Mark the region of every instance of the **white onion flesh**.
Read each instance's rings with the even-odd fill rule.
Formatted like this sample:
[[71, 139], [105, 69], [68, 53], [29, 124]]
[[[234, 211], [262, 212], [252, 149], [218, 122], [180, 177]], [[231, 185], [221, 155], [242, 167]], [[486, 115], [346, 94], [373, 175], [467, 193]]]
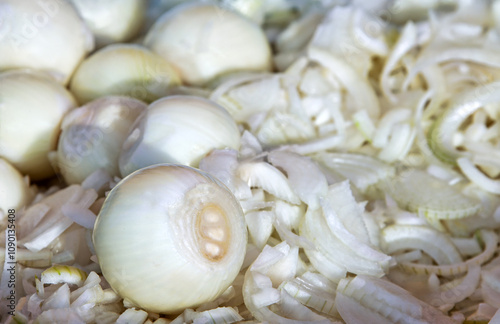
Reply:
[[[112, 44], [97, 51], [88, 57], [78, 66], [70, 83], [70, 89], [80, 104], [84, 104], [95, 99], [108, 95], [127, 96], [146, 102], [151, 102], [167, 95], [170, 88], [180, 83], [179, 77], [171, 65], [161, 57], [142, 46], [134, 44]], [[95, 74], [96, 69], [100, 74]]]

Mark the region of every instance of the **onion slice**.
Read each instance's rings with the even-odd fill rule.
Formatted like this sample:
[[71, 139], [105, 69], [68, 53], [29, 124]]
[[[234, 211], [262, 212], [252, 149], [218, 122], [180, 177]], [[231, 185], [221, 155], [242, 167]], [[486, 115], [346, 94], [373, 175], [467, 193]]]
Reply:
[[452, 242], [447, 235], [432, 228], [426, 226], [410, 225], [390, 225], [382, 230], [382, 245], [385, 252], [390, 254], [407, 249], [419, 249], [425, 252], [429, 255], [439, 264], [452, 264], [462, 262], [462, 257]]
[[286, 177], [278, 169], [267, 163], [263, 162], [248, 162], [240, 164], [237, 170], [237, 175], [251, 187], [256, 187], [261, 188], [278, 198], [299, 206], [300, 200], [298, 196], [294, 193]]
[[329, 153], [324, 152], [313, 155], [313, 159], [319, 163], [329, 172], [336, 174], [340, 174], [343, 178], [349, 179], [354, 186], [362, 191], [364, 191], [370, 186], [377, 183], [379, 181], [393, 176], [395, 172], [394, 167], [373, 157], [367, 155], [348, 153]]
[[481, 254], [478, 255], [463, 262], [446, 265], [429, 265], [406, 262], [398, 265], [404, 270], [411, 273], [426, 275], [431, 274], [435, 274], [443, 276], [451, 276], [465, 273], [472, 265], [481, 265], [489, 260], [494, 254], [496, 250], [498, 242], [498, 237], [496, 233], [490, 230], [483, 230], [485, 229], [477, 231], [477, 237], [485, 243], [485, 247]]
[[444, 315], [438, 310], [412, 296], [409, 292], [398, 286], [388, 281], [370, 276], [364, 276], [360, 275], [353, 278], [342, 279], [338, 286], [336, 302], [338, 310], [343, 319], [348, 323], [386, 323], [390, 322], [395, 323], [403, 322], [408, 323], [434, 323], [451, 324], [455, 322], [452, 319]]
[[453, 143], [453, 138], [456, 132], [464, 121], [478, 109], [486, 104], [500, 102], [500, 82], [492, 82], [471, 89], [461, 95], [451, 103], [449, 107], [433, 124], [428, 134], [428, 138], [429, 146], [437, 157], [443, 161], [453, 164], [457, 158], [462, 157], [467, 154], [456, 150]]
[[307, 204], [309, 208], [316, 209], [320, 207], [319, 202], [319, 198], [325, 195], [328, 189], [328, 185], [324, 175], [316, 164], [308, 158], [295, 153], [283, 151], [271, 151], [268, 156], [268, 161], [273, 165], [280, 168], [286, 172], [289, 183], [301, 200]]
[[366, 109], [370, 117], [376, 119], [380, 113], [379, 101], [372, 87], [370, 86], [368, 81], [357, 73], [348, 63], [342, 60], [325, 50], [317, 47], [310, 47], [308, 53], [310, 59], [319, 63], [333, 73], [343, 85], [351, 95], [356, 104], [357, 109]]
[[406, 209], [412, 212], [417, 212], [423, 214], [426, 218], [431, 220], [442, 219], [455, 219], [468, 217], [474, 215], [481, 209], [481, 203], [465, 195], [455, 186], [451, 186], [445, 181], [435, 178], [426, 172], [419, 170], [413, 169], [402, 172], [394, 178], [384, 183], [383, 186], [389, 194], [398, 204], [401, 208]]

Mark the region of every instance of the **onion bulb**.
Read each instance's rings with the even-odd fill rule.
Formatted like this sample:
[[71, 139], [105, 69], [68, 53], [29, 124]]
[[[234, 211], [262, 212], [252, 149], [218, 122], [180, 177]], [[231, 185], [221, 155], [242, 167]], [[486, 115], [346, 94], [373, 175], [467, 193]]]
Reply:
[[150, 105], [146, 111], [137, 119], [127, 139], [124, 143], [119, 160], [119, 165], [122, 177], [140, 168], [160, 163], [175, 163], [197, 167], [201, 159], [214, 149], [222, 149], [226, 148], [239, 149], [240, 143], [240, 135], [239, 130], [234, 120], [225, 109], [208, 100], [190, 96], [171, 96], [159, 100]]
[[213, 300], [227, 289], [240, 271], [246, 251], [247, 236], [243, 211], [233, 194], [218, 180], [206, 173], [190, 167], [170, 164], [161, 164], [142, 169], [125, 178], [109, 193], [99, 214], [93, 231], [93, 242], [103, 275], [112, 287], [126, 302], [149, 311], [159, 313], [175, 313]]
[[99, 50], [84, 60], [75, 72], [70, 85], [70, 89], [81, 105], [97, 98], [108, 95], [124, 95], [148, 102], [153, 101], [166, 95], [169, 87], [180, 84], [180, 80], [177, 74], [170, 65], [160, 56], [139, 45], [129, 44], [113, 44]]
[[101, 47], [113, 43], [128, 41], [138, 33], [142, 26], [146, 12], [146, 2], [142, 0], [74, 0], [70, 0], [77, 9], [81, 16], [94, 35], [97, 47]]
[[44, 74], [25, 71], [11, 71], [0, 74], [0, 156], [5, 158], [17, 168], [21, 173], [29, 175], [32, 180], [40, 180], [54, 175], [54, 171], [49, 161], [48, 153], [56, 149], [60, 126], [63, 116], [76, 105], [74, 98], [65, 88]]
[[28, 202], [30, 195], [28, 184], [23, 177], [20, 172], [4, 159], [0, 158], [0, 179], [3, 179], [0, 182], [0, 215], [2, 210], [6, 215], [9, 209], [17, 209], [23, 206]]
[[49, 0], [40, 1], [24, 0], [1, 0], [0, 5], [0, 62], [0, 71], [18, 68], [32, 68], [46, 72], [65, 85], [69, 80], [73, 72], [82, 59], [94, 48], [94, 40], [92, 34], [73, 7], [65, 1]]
[[82, 107], [73, 110], [66, 115], [62, 123], [62, 132], [59, 138], [57, 153], [57, 163], [63, 177], [68, 184], [82, 183], [87, 177], [99, 168], [104, 169], [111, 177], [120, 175], [118, 167], [118, 159], [121, 147], [128, 134], [129, 128], [142, 111], [146, 110], [147, 104], [133, 98], [109, 96], [97, 99]]
[[213, 5], [203, 4], [180, 5], [161, 16], [146, 36], [145, 45], [169, 61], [180, 73], [182, 80], [191, 85], [202, 85], [223, 74], [238, 71], [269, 71], [271, 67], [271, 50], [264, 32], [258, 25], [238, 14]]

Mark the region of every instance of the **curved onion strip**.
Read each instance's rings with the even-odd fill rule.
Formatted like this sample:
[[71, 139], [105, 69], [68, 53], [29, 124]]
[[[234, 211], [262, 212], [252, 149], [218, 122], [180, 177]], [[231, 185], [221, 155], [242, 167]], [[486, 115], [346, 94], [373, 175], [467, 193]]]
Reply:
[[315, 248], [314, 244], [306, 238], [298, 235], [294, 233], [284, 225], [282, 223], [278, 217], [276, 217], [273, 224], [281, 239], [286, 242], [292, 246], [303, 247], [301, 248], [307, 249], [314, 250]]
[[373, 146], [379, 148], [384, 148], [387, 144], [391, 135], [391, 131], [396, 124], [406, 121], [410, 120], [412, 113], [411, 109], [407, 108], [397, 108], [389, 110], [385, 113], [379, 121], [376, 132], [375, 132], [372, 143]]
[[[281, 290], [280, 310], [280, 314], [289, 318], [293, 318], [294, 320], [298, 320], [309, 323], [310, 322], [318, 322], [322, 321], [326, 318], [322, 316], [311, 310], [307, 307], [303, 305], [288, 294], [285, 290]], [[331, 323], [339, 324], [342, 322], [338, 322], [328, 321]]]
[[484, 242], [486, 246], [482, 253], [474, 257], [463, 262], [447, 265], [429, 265], [407, 262], [399, 264], [401, 268], [410, 273], [426, 275], [434, 273], [435, 274], [443, 276], [451, 276], [461, 274], [467, 272], [470, 267], [474, 265], [481, 265], [490, 259], [494, 254], [496, 250], [498, 242], [498, 237], [495, 232], [488, 230], [479, 230], [479, 235]]
[[[332, 232], [347, 245], [352, 247], [355, 243], [369, 243], [368, 230], [363, 217], [364, 206], [358, 204], [353, 195], [350, 186], [349, 181], [345, 180], [331, 185], [328, 191], [328, 195], [324, 198], [320, 198], [320, 201], [324, 216], [329, 227]], [[365, 245], [365, 248], [372, 249]], [[364, 254], [369, 254], [367, 250]]]
[[456, 47], [453, 48], [430, 51], [420, 58], [409, 72], [403, 84], [403, 89], [406, 90], [411, 82], [415, 77], [419, 73], [428, 66], [454, 60], [461, 61], [468, 61], [486, 65], [491, 67], [500, 68], [500, 59], [497, 52], [490, 49], [465, 47], [464, 48]]
[[392, 92], [390, 88], [389, 81], [389, 77], [390, 73], [394, 68], [399, 60], [410, 50], [417, 45], [417, 31], [414, 23], [410, 20], [404, 27], [396, 44], [392, 50], [390, 55], [387, 60], [382, 71], [380, 81], [382, 90], [384, 94], [391, 102], [395, 103], [397, 99]]
[[273, 211], [274, 211], [276, 215], [276, 219], [279, 220], [280, 224], [285, 227], [289, 229], [293, 229], [298, 231], [299, 226], [302, 219], [305, 213], [306, 206], [302, 205], [299, 206], [290, 204], [278, 199], [274, 201]]
[[419, 249], [425, 252], [429, 255], [439, 264], [450, 264], [457, 263], [462, 261], [461, 255], [453, 244], [448, 235], [426, 226], [406, 225], [390, 225], [382, 230], [383, 244], [383, 248], [386, 253], [392, 253], [407, 249]]
[[322, 212], [318, 210], [314, 211], [308, 210], [302, 223], [300, 230], [300, 235], [305, 237], [315, 244], [316, 250], [313, 251], [305, 249], [305, 253], [318, 271], [332, 281], [337, 282], [342, 274], [342, 268], [350, 272], [360, 274], [367, 274], [380, 277], [384, 275], [388, 264], [387, 260], [379, 258], [379, 253], [375, 254], [363, 255], [364, 250], [359, 247], [364, 245], [360, 242], [355, 246], [348, 246], [331, 230]]
[[422, 152], [424, 156], [428, 159], [430, 163], [437, 164], [445, 164], [435, 156], [428, 143], [422, 121], [428, 100], [431, 100], [427, 109], [426, 112], [439, 104], [438, 99], [436, 99], [436, 92], [431, 89], [424, 93], [417, 106], [414, 115], [414, 122], [416, 134], [416, 143], [418, 147]]
[[[473, 294], [477, 287], [479, 283], [481, 276], [481, 270], [479, 265], [473, 263], [469, 268], [467, 273], [465, 277], [459, 279], [460, 283], [456, 284], [455, 281], [450, 283], [453, 283], [454, 287], [447, 289], [442, 289], [438, 292], [434, 292], [426, 296], [424, 300], [428, 302], [431, 305], [437, 307], [448, 304], [455, 304], [463, 300]], [[450, 286], [446, 284], [445, 286]]]
[[402, 160], [406, 155], [410, 149], [413, 143], [416, 133], [414, 127], [407, 123], [397, 123], [392, 129], [391, 136], [388, 144], [379, 152], [378, 157], [380, 159], [387, 162], [394, 162], [398, 160]]
[[284, 290], [294, 298], [304, 305], [312, 308], [322, 313], [325, 313], [331, 316], [338, 316], [338, 313], [335, 307], [335, 285], [325, 277], [318, 273], [306, 272], [302, 276], [283, 282], [278, 289]]
[[474, 88], [465, 93], [452, 103], [449, 107], [434, 123], [428, 133], [428, 139], [429, 145], [435, 155], [440, 159], [446, 162], [454, 164], [457, 158], [465, 156], [467, 154], [456, 150], [453, 143], [453, 138], [460, 125], [472, 114], [481, 107], [487, 104], [500, 101], [500, 82], [494, 82]]
[[336, 57], [325, 50], [315, 47], [310, 47], [308, 53], [309, 57], [331, 71], [338, 79], [348, 91], [351, 95], [356, 104], [357, 109], [366, 109], [370, 117], [377, 119], [380, 113], [379, 101], [373, 89], [369, 84], [367, 80], [362, 77], [346, 62]]
[[450, 324], [454, 323], [451, 319], [438, 310], [414, 297], [407, 291], [393, 283], [382, 279], [360, 275], [353, 278], [348, 278], [344, 279], [339, 283], [336, 300], [338, 311], [347, 323], [443, 323]]
[[496, 194], [500, 194], [500, 181], [491, 179], [482, 173], [468, 158], [463, 157], [458, 159], [457, 158], [457, 163], [461, 170], [464, 174], [469, 180], [477, 185], [484, 190], [488, 192]]
[[249, 162], [245, 163], [241, 163], [237, 170], [237, 175], [251, 187], [259, 187], [278, 198], [297, 205], [301, 203], [300, 199], [296, 195], [291, 188], [286, 177], [278, 169], [267, 163], [263, 162]]
[[324, 175], [316, 164], [307, 157], [302, 156], [295, 153], [283, 151], [271, 151], [268, 156], [268, 161], [273, 165], [280, 168], [286, 172], [289, 183], [301, 200], [307, 204], [310, 208], [315, 209], [319, 208], [319, 198], [324, 195], [325, 195], [328, 189], [328, 185]]

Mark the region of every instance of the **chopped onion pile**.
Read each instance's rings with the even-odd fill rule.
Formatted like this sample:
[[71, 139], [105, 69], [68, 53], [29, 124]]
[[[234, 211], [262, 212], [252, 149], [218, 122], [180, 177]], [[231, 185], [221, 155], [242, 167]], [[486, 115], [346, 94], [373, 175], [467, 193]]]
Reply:
[[[500, 215], [500, 1], [364, 1], [222, 0], [185, 5], [178, 1], [127, 1], [119, 11], [115, 1], [56, 1], [0, 0], [0, 260], [4, 262], [0, 283], [0, 322], [5, 323], [216, 323], [476, 323], [500, 321], [500, 257], [498, 253]], [[120, 247], [102, 254], [102, 246], [115, 248], [113, 233], [131, 233]], [[78, 33], [73, 54], [59, 47], [75, 29]], [[163, 242], [169, 233], [170, 269], [161, 266]], [[103, 216], [112, 209], [117, 217], [128, 214], [106, 228]], [[184, 177], [197, 167], [196, 175], [215, 185], [210, 187]], [[171, 175], [160, 174], [166, 163], [176, 163]], [[222, 283], [206, 280], [217, 267]], [[171, 287], [165, 291], [144, 288], [145, 275], [151, 287]], [[182, 290], [176, 282], [191, 282], [191, 288]], [[139, 283], [126, 289], [115, 288], [128, 282]], [[152, 282], [163, 278], [171, 280], [169, 284]], [[146, 224], [154, 213], [156, 225]], [[209, 259], [198, 258], [198, 248]], [[141, 244], [127, 240], [140, 237]]]

